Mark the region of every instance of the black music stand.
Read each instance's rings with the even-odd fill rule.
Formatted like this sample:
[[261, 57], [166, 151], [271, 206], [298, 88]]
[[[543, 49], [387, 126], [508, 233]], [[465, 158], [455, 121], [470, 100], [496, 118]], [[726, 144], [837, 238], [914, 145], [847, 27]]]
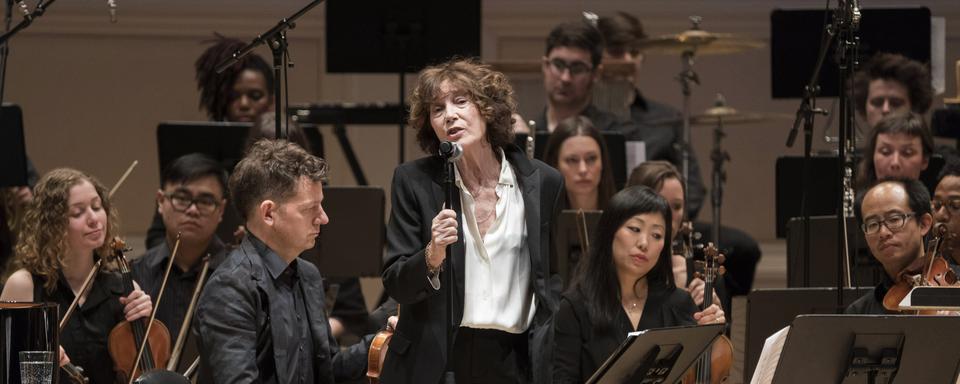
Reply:
[[955, 383], [959, 373], [960, 349], [952, 347], [960, 344], [960, 333], [954, 331], [960, 327], [960, 317], [865, 315], [810, 315], [797, 317], [793, 322], [785, 342], [773, 380], [776, 384], [805, 383], [877, 383]]
[[27, 163], [22, 113], [21, 108], [16, 104], [4, 103], [0, 109], [0, 187], [28, 186]]
[[916, 286], [903, 299], [900, 304], [900, 309], [919, 310], [937, 310], [960, 311], [960, 290], [953, 286]]
[[[612, 164], [612, 170], [615, 184], [618, 189], [622, 189], [625, 185], [629, 170], [627, 169], [626, 142], [625, 136], [619, 132], [601, 132], [607, 147], [608, 155]], [[547, 143], [551, 134], [546, 132], [535, 132], [535, 139], [534, 158], [541, 160], [543, 159]], [[516, 133], [514, 142], [521, 148], [526, 148], [528, 134], [520, 133]]]
[[725, 324], [710, 324], [712, 325], [659, 328], [629, 333], [626, 339], [608, 358], [588, 380], [587, 384], [608, 384], [635, 383], [639, 384], [672, 383], [677, 382], [686, 371], [716, 338], [725, 331]]
[[[566, 209], [557, 216], [554, 237], [555, 252], [551, 264], [551, 274], [557, 274], [563, 279], [564, 289], [568, 286], [578, 263], [582, 257], [580, 237], [577, 222], [577, 210]], [[602, 211], [584, 211], [585, 220], [587, 229], [588, 240], [592, 242]]]
[[833, 314], [844, 309], [848, 305], [870, 290], [870, 287], [860, 288], [846, 288], [843, 295], [844, 308], [837, 307], [837, 296], [835, 287], [824, 288], [754, 289], [748, 296], [747, 301], [746, 340], [744, 344], [744, 378], [752, 377], [761, 354], [764, 342], [768, 337], [780, 329], [790, 324], [796, 316], [807, 314]]
[[[811, 216], [810, 221], [810, 246], [809, 259], [805, 260], [803, 226], [802, 218], [792, 218], [787, 225], [787, 287], [837, 287], [839, 250], [837, 220], [836, 216]], [[873, 257], [868, 248], [862, 231], [854, 218], [848, 218], [848, 247], [851, 260], [851, 276], [852, 286], [874, 286], [884, 279], [885, 272], [879, 262]]]
[[[775, 185], [776, 207], [776, 236], [781, 239], [787, 236], [786, 228], [788, 221], [792, 218], [801, 216], [801, 198], [803, 190], [807, 189], [808, 196], [807, 205], [807, 213], [812, 216], [833, 215], [837, 213], [837, 197], [840, 193], [835, 180], [839, 180], [837, 160], [836, 156], [813, 156], [810, 160], [810, 179], [805, 186], [801, 181], [803, 156], [782, 156], [777, 159], [775, 172], [776, 176]], [[945, 162], [943, 157], [938, 154], [933, 154], [929, 160], [928, 167], [920, 174], [920, 179], [930, 192], [934, 190], [938, 182], [938, 175]], [[860, 159], [859, 153], [856, 158], [857, 163]]]
[[385, 194], [382, 188], [361, 186], [355, 187], [329, 186], [323, 188], [324, 194], [323, 206], [330, 220], [328, 224], [322, 226], [317, 244], [314, 248], [303, 253], [301, 257], [314, 263], [325, 277], [379, 277], [381, 273], [385, 238]]

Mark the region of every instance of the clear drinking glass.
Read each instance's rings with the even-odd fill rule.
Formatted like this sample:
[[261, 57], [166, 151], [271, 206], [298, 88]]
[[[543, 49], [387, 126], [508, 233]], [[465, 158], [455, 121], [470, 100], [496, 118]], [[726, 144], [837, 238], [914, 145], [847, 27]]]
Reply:
[[51, 384], [53, 375], [54, 361], [53, 352], [45, 351], [19, 351], [20, 362], [21, 384]]

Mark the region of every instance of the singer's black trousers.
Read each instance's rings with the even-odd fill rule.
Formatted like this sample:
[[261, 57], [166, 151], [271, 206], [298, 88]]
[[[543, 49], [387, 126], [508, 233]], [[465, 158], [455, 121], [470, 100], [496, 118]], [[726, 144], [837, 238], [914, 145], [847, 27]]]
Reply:
[[462, 326], [458, 331], [454, 345], [454, 360], [452, 364], [457, 384], [519, 384], [528, 382], [529, 372], [529, 362], [527, 342], [527, 333], [515, 334], [497, 330], [467, 328]]

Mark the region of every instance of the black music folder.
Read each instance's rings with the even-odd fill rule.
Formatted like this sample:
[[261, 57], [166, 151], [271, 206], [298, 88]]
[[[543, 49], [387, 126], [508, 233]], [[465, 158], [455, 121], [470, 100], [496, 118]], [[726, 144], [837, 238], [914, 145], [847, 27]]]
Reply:
[[725, 324], [712, 324], [710, 325], [660, 328], [628, 333], [626, 340], [610, 356], [591, 377], [587, 384], [654, 383], [675, 383], [725, 329]]

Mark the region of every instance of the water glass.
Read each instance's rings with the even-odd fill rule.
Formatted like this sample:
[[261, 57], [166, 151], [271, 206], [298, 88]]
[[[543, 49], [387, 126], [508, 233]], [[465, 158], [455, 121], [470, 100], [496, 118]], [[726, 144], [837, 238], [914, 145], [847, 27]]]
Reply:
[[54, 361], [53, 352], [45, 351], [19, 351], [20, 362], [21, 384], [51, 384], [53, 375]]

